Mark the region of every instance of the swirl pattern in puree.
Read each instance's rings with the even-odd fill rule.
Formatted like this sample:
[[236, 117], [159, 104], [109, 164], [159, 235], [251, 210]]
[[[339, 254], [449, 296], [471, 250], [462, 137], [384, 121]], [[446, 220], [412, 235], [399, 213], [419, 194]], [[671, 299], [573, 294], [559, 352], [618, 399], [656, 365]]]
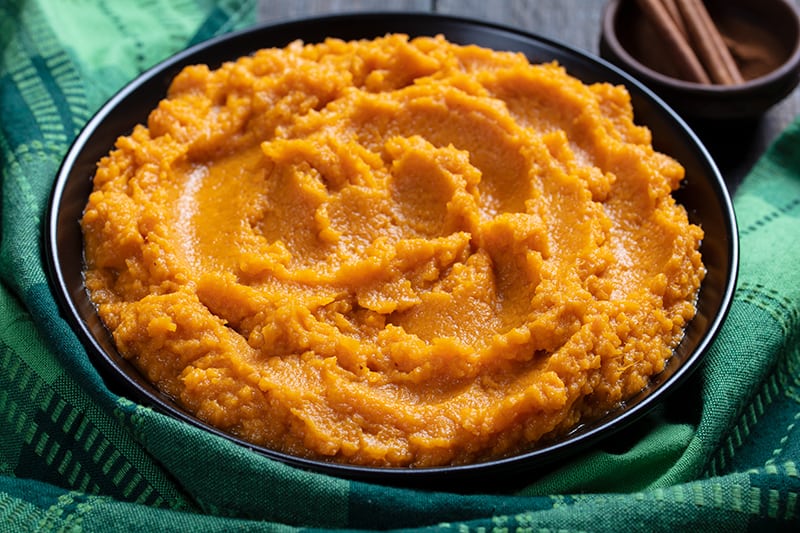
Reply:
[[440, 37], [387, 36], [373, 40], [293, 43], [284, 49], [265, 49], [214, 70], [199, 64], [179, 73], [161, 104], [99, 164], [83, 219], [87, 287], [118, 347], [155, 384], [204, 421], [254, 443], [291, 454], [363, 465], [422, 466], [468, 463], [520, 451], [610, 410], [641, 389], [663, 368], [695, 312], [694, 301], [705, 270], [698, 249], [703, 234], [670, 195], [685, 175], [680, 163], [652, 149], [649, 130], [635, 124], [627, 90], [607, 84], [584, 85], [556, 64], [531, 65], [523, 55], [452, 44]]

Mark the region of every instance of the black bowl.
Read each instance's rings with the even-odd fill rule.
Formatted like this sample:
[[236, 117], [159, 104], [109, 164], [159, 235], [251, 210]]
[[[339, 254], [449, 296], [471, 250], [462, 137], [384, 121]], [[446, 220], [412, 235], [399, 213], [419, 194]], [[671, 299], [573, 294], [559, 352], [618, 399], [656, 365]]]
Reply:
[[[103, 106], [80, 133], [65, 158], [55, 181], [45, 227], [45, 250], [52, 287], [66, 318], [82, 340], [92, 361], [107, 381], [109, 387], [169, 415], [208, 430], [272, 458], [297, 466], [345, 477], [389, 483], [449, 483], [480, 479], [482, 483], [490, 476], [543, 468], [557, 459], [584, 449], [635, 421], [690, 375], [697, 367], [724, 320], [732, 298], [738, 265], [738, 244], [734, 211], [723, 180], [709, 154], [680, 118], [647, 89], [615, 67], [567, 46], [510, 28], [473, 20], [428, 14], [379, 14], [335, 15], [301, 20], [250, 29], [211, 40], [178, 54], [139, 76]], [[98, 317], [83, 283], [82, 240], [79, 220], [91, 189], [96, 162], [111, 149], [117, 136], [130, 132], [161, 101], [172, 78], [187, 64], [206, 63], [213, 67], [264, 47], [281, 47], [298, 38], [313, 43], [332, 35], [344, 39], [371, 38], [398, 31], [412, 36], [442, 34], [452, 42], [523, 52], [533, 62], [559, 61], [570, 73], [587, 83], [604, 81], [628, 86], [638, 122], [651, 128], [655, 148], [678, 159], [687, 169], [685, 184], [674, 195], [686, 207], [691, 221], [702, 226], [706, 235], [701, 249], [708, 272], [700, 291], [698, 312], [666, 367], [645, 391], [602, 419], [582, 425], [563, 438], [510, 457], [467, 465], [426, 468], [386, 468], [354, 466], [299, 458], [243, 442], [200, 421], [146, 381], [132, 365], [118, 354], [111, 336]]]

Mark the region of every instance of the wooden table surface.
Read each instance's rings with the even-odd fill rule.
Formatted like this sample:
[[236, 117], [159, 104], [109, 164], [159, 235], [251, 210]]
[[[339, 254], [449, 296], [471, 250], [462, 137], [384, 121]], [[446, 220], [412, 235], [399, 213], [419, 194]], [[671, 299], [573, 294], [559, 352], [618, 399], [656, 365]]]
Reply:
[[[403, 11], [430, 12], [467, 17], [498, 23], [523, 30], [573, 46], [594, 54], [598, 53], [600, 22], [605, 4], [604, 0], [291, 0], [259, 0], [258, 12], [260, 21], [269, 22], [325, 14], [365, 11]], [[800, 113], [800, 88], [757, 120], [729, 123], [693, 124], [694, 128], [715, 159], [732, 193], [770, 142]]]

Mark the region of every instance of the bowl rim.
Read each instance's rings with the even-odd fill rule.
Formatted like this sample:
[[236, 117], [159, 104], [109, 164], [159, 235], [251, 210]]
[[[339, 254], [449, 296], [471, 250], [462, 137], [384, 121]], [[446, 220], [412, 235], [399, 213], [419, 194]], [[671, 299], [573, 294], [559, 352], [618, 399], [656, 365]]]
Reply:
[[[397, 484], [442, 481], [449, 483], [483, 477], [544, 468], [561, 458], [583, 451], [590, 445], [633, 424], [684, 382], [694, 371], [716, 337], [730, 309], [738, 275], [739, 251], [737, 224], [732, 202], [724, 181], [714, 161], [702, 143], [681, 117], [653, 92], [626, 72], [601, 58], [572, 46], [514, 27], [472, 18], [426, 12], [366, 11], [303, 17], [262, 24], [222, 35], [194, 45], [154, 65], [129, 82], [104, 103], [86, 124], [70, 146], [57, 173], [48, 203], [43, 236], [48, 279], [62, 313], [83, 344], [92, 363], [103, 376], [103, 369], [123, 380], [122, 387], [136, 399], [150, 407], [271, 458], [293, 466], [346, 478]], [[59, 224], [65, 188], [69, 182], [74, 164], [98, 126], [102, 124], [114, 110], [145, 83], [190, 59], [207, 48], [219, 47], [236, 39], [246, 39], [260, 33], [322, 24], [364, 22], [387, 17], [408, 24], [421, 22], [462, 25], [469, 29], [499, 33], [506, 38], [516, 38], [546, 49], [552, 49], [579, 62], [587, 62], [607, 75], [618, 78], [661, 112], [666, 120], [679, 129], [711, 172], [710, 184], [716, 193], [727, 234], [728, 273], [721, 296], [720, 306], [697, 345], [664, 383], [631, 407], [624, 406], [608, 415], [609, 421], [592, 421], [593, 427], [579, 427], [555, 442], [513, 455], [469, 464], [426, 467], [372, 467], [304, 458], [258, 446], [218, 429], [186, 412], [143, 392], [140, 385], [124, 372], [120, 375], [119, 364], [101, 346], [86, 322], [82, 320], [60, 263]], [[253, 44], [252, 52], [260, 47]]]
[[603, 9], [601, 27], [601, 38], [605, 39], [610, 49], [629, 67], [633, 69], [633, 74], [642, 76], [666, 86], [695, 94], [710, 95], [730, 95], [755, 91], [780, 82], [786, 78], [790, 78], [800, 63], [800, 10], [789, 0], [773, 0], [785, 10], [794, 24], [797, 35], [793, 49], [786, 60], [777, 68], [763, 75], [738, 84], [730, 85], [706, 84], [684, 80], [665, 75], [651, 68], [634, 58], [618, 39], [616, 28], [616, 17], [623, 0], [609, 0]]

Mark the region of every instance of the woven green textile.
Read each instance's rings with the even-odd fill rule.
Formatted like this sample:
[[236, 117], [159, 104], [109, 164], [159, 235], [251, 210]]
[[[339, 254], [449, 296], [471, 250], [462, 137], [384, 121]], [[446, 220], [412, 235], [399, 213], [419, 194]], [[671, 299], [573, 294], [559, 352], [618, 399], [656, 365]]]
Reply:
[[523, 529], [535, 531], [675, 531], [695, 528], [706, 531], [795, 529], [800, 523], [800, 123], [795, 121], [757, 165], [735, 196], [742, 246], [740, 282], [729, 318], [700, 370], [671, 399], [621, 435], [545, 474], [511, 477], [506, 485], [477, 494], [418, 491], [353, 482], [302, 471], [273, 461], [119, 397], [105, 387], [73, 332], [61, 318], [47, 283], [40, 249], [43, 216], [54, 175], [71, 139], [107, 97], [142, 70], [189, 44], [254, 22], [255, 0], [64, 0], [3, 0], [0, 4], [0, 218], [0, 531], [251, 531], [305, 528], [388, 529]]

